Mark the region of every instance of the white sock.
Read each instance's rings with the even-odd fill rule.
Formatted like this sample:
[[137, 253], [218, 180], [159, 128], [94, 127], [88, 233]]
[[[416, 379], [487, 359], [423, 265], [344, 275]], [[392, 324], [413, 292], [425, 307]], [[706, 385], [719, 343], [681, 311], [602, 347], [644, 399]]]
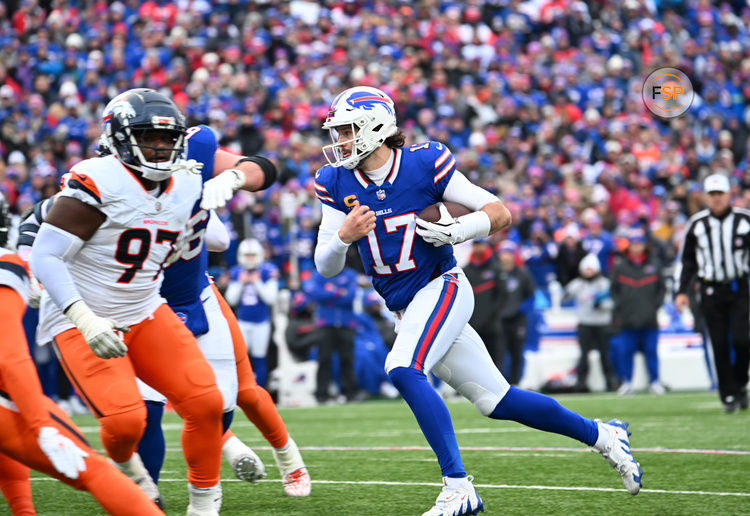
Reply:
[[469, 482], [468, 477], [457, 478], [449, 477], [444, 477], [445, 485], [449, 487], [454, 488], [471, 489], [471, 483]]
[[594, 449], [598, 451], [602, 451], [606, 446], [610, 438], [610, 431], [605, 424], [601, 422], [597, 422], [599, 433], [596, 441], [594, 445]]
[[279, 448], [274, 448], [279, 452], [283, 452], [289, 449], [290, 446], [293, 441], [290, 435], [288, 435], [287, 443], [283, 446]]

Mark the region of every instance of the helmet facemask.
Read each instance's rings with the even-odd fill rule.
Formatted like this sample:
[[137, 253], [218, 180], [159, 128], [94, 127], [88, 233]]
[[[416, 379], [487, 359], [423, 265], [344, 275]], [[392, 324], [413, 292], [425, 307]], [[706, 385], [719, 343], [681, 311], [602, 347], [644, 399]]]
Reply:
[[[169, 178], [172, 172], [172, 165], [178, 161], [184, 149], [184, 131], [168, 129], [149, 128], [144, 129], [132, 128], [129, 136], [129, 140], [125, 145], [129, 147], [135, 163], [129, 163], [130, 167], [141, 172], [143, 178], [158, 182]], [[144, 142], [149, 134], [158, 131], [168, 133], [171, 147], [166, 147], [150, 145]], [[144, 154], [144, 148], [152, 152], [157, 161], [148, 161]]]

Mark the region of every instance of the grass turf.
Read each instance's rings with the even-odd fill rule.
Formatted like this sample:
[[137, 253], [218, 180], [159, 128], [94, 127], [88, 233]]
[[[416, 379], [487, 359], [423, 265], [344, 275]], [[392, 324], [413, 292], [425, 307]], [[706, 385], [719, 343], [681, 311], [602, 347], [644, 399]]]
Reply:
[[[723, 414], [715, 393], [674, 393], [659, 397], [644, 395], [622, 398], [611, 395], [574, 395], [557, 397], [567, 407], [588, 417], [619, 418], [631, 422], [633, 452], [644, 469], [644, 489], [634, 498], [625, 491], [618, 474], [597, 455], [586, 451], [586, 447], [565, 437], [533, 430], [512, 422], [500, 422], [481, 417], [467, 401], [449, 402], [466, 470], [473, 476], [487, 513], [516, 515], [629, 513], [643, 515], [750, 514], [750, 410], [729, 415]], [[359, 404], [280, 410], [302, 452], [314, 482], [310, 498], [294, 499], [284, 496], [269, 445], [239, 411], [235, 416], [234, 433], [257, 451], [266, 464], [269, 477], [256, 486], [235, 480], [227, 464], [222, 465], [224, 500], [221, 515], [397, 515], [420, 514], [431, 506], [440, 489], [440, 470], [407, 406], [401, 401], [372, 401]], [[186, 470], [179, 448], [180, 419], [170, 413], [164, 418], [168, 451], [159, 485], [169, 515], [184, 514], [187, 505]], [[33, 484], [34, 500], [39, 515], [104, 514], [91, 496], [35, 474]], [[96, 420], [88, 415], [74, 418], [92, 441], [98, 443]], [[10, 514], [5, 504], [0, 501], [0, 515]]]

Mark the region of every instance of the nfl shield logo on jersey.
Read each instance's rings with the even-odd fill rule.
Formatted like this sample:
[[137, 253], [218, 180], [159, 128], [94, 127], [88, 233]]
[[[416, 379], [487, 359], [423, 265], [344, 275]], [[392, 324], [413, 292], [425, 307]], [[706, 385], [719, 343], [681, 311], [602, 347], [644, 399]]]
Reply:
[[382, 200], [381, 201], [385, 199], [386, 195], [385, 191], [382, 189], [380, 189], [376, 191], [376, 193], [378, 200]]

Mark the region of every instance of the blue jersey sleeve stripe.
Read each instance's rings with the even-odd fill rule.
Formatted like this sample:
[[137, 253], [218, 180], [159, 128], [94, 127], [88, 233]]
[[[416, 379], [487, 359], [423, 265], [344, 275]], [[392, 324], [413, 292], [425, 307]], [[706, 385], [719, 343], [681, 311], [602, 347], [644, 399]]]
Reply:
[[446, 148], [442, 154], [436, 159], [435, 163], [435, 167], [434, 167], [436, 170], [441, 167], [442, 164], [450, 157], [451, 157], [451, 151]]
[[435, 175], [434, 179], [434, 183], [438, 183], [442, 178], [446, 176], [446, 174], [454, 168], [456, 163], [455, 158], [452, 157], [450, 161]]
[[327, 194], [329, 193], [326, 188], [321, 185], [317, 182], [314, 182], [314, 185], [316, 190], [321, 192]]
[[325, 201], [330, 203], [335, 204], [335, 203], [334, 199], [328, 196], [323, 195], [317, 192], [316, 191], [316, 195], [321, 201]]

